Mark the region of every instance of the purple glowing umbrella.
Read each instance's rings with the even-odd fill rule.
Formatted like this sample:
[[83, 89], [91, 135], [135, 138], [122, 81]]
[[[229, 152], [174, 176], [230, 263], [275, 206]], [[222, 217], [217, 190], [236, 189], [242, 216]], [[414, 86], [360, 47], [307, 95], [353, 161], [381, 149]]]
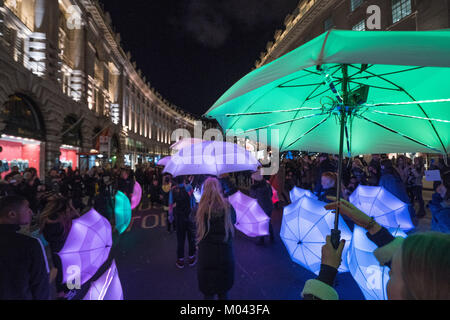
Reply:
[[134, 209], [140, 204], [142, 195], [142, 189], [140, 185], [137, 181], [135, 181], [133, 193], [131, 199], [131, 207], [132, 211]]
[[317, 199], [317, 195], [316, 197], [311, 191], [297, 187], [295, 187], [289, 192], [291, 203], [292, 203], [300, 199], [301, 197], [306, 196], [311, 197], [309, 198]]
[[80, 217], [73, 220], [71, 229], [68, 235], [67, 239], [63, 248], [58, 254], [61, 258], [63, 275], [63, 283], [67, 283], [68, 279], [74, 277], [74, 269], [79, 276], [81, 285], [91, 278], [103, 264], [107, 259], [111, 249], [112, 243], [112, 229], [108, 220], [102, 216], [95, 210], [92, 209]]
[[171, 157], [172, 156], [167, 156], [165, 157], [160, 159], [157, 163], [158, 166], [166, 166], [169, 161], [170, 161]]
[[372, 217], [381, 225], [387, 228], [399, 228], [405, 231], [415, 228], [411, 220], [409, 211], [408, 204], [400, 200], [387, 190], [380, 186], [365, 186], [359, 185], [357, 189], [350, 195], [349, 202], [368, 215]]
[[249, 197], [239, 191], [228, 197], [229, 201], [235, 210], [236, 212], [236, 222], [235, 227], [242, 232], [248, 236], [251, 237], [265, 236], [269, 235], [269, 227], [270, 219], [259, 205], [256, 199]]
[[[331, 234], [334, 222], [334, 213], [325, 209], [326, 203], [313, 199], [307, 196], [303, 196], [302, 198], [284, 208], [280, 236], [292, 260], [314, 273], [318, 275], [320, 270], [322, 246], [326, 243], [326, 236]], [[351, 231], [341, 217], [339, 217], [339, 228], [341, 231], [341, 236], [346, 242], [343, 252], [344, 257], [347, 253], [352, 235]], [[347, 263], [344, 258], [338, 271], [341, 272], [348, 272], [348, 267]]]
[[182, 175], [208, 175], [219, 176], [225, 173], [244, 171], [250, 171], [255, 172], [260, 164], [252, 154], [237, 144], [219, 141], [203, 141], [203, 142], [190, 145], [182, 149], [172, 157], [165, 167], [162, 173], [171, 173], [174, 177]]
[[184, 138], [182, 139], [170, 146], [171, 149], [176, 150], [180, 150], [184, 148], [193, 144], [199, 143], [203, 142], [203, 140], [198, 138]]
[[115, 261], [113, 260], [111, 266], [99, 279], [92, 283], [90, 288], [83, 300], [123, 300], [123, 293], [121, 284]]

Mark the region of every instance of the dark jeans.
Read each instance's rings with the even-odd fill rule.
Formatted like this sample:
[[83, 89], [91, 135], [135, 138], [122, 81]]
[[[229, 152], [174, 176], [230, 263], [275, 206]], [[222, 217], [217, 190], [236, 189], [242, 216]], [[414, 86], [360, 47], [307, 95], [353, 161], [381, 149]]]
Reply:
[[422, 193], [423, 189], [423, 187], [421, 186], [412, 186], [414, 187], [410, 187], [408, 191], [413, 207], [416, 200], [419, 202], [419, 207], [420, 205], [419, 211], [416, 215], [419, 217], [421, 217], [426, 214], [425, 213], [424, 202]]
[[196, 245], [195, 240], [196, 234], [194, 221], [183, 219], [183, 217], [175, 216], [175, 221], [177, 236], [177, 259], [183, 259], [185, 254], [184, 251], [186, 237], [187, 235], [189, 250], [189, 256], [193, 256], [196, 251]]
[[[227, 292], [223, 293], [217, 294], [218, 298], [218, 300], [229, 300], [228, 293], [229, 292]], [[216, 295], [204, 295], [204, 300], [214, 300], [215, 296]]]

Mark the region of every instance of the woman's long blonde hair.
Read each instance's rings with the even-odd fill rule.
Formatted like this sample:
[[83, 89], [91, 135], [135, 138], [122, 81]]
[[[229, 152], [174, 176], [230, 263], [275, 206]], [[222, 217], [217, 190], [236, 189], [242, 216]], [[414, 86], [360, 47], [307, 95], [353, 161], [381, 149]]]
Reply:
[[204, 183], [203, 188], [203, 192], [196, 215], [197, 233], [197, 243], [199, 243], [207, 234], [210, 228], [210, 220], [212, 216], [218, 217], [223, 216], [225, 223], [225, 236], [224, 241], [226, 242], [230, 235], [234, 236], [234, 228], [231, 219], [230, 205], [226, 199], [222, 195], [222, 189], [217, 178], [208, 178]]
[[426, 232], [428, 233], [416, 234], [408, 236], [402, 245], [402, 262], [401, 262], [404, 287], [404, 298], [408, 300], [450, 300], [450, 235], [436, 232]]

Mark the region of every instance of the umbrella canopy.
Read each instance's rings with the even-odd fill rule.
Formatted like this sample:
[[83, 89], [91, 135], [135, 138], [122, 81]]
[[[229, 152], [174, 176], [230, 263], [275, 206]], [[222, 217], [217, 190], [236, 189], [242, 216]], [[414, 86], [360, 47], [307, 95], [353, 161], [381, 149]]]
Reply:
[[[292, 260], [305, 268], [318, 275], [320, 270], [322, 246], [326, 243], [326, 236], [330, 234], [330, 230], [333, 226], [334, 219], [334, 215], [331, 211], [327, 211], [324, 207], [326, 203], [304, 196], [295, 202], [284, 208], [280, 236], [287, 249]], [[341, 217], [339, 219], [339, 226], [342, 238], [347, 240], [343, 251], [343, 256], [345, 257], [347, 253], [352, 235], [351, 231]], [[339, 272], [348, 272], [348, 267], [345, 258], [339, 268]]]
[[69, 278], [74, 278], [73, 271], [79, 271], [80, 280], [80, 284], [84, 284], [92, 277], [108, 258], [112, 244], [112, 239], [111, 226], [108, 220], [102, 216], [95, 210], [92, 209], [80, 217], [73, 220], [71, 229], [66, 240], [64, 247], [58, 254], [61, 257], [63, 277], [63, 283], [67, 283]]
[[90, 288], [83, 300], [123, 300], [123, 293], [121, 284], [116, 265], [115, 260], [113, 260], [111, 266], [99, 279], [92, 283]]
[[256, 199], [249, 197], [245, 195], [239, 191], [228, 197], [230, 203], [236, 211], [236, 222], [235, 227], [240, 231], [250, 237], [254, 237], [265, 236], [269, 235], [269, 227], [270, 219], [259, 205]]
[[408, 207], [408, 204], [401, 201], [388, 191], [382, 187], [372, 186], [367, 186], [359, 185], [355, 191], [349, 196], [349, 202], [368, 215], [375, 218], [376, 221], [381, 225], [387, 228], [399, 228], [406, 231], [414, 228], [410, 215]]
[[305, 196], [309, 197], [313, 199], [317, 199], [317, 195], [316, 197], [311, 191], [303, 189], [298, 187], [294, 187], [289, 193], [291, 202], [292, 203], [298, 200], [302, 197]]
[[204, 174], [216, 176], [226, 173], [244, 171], [256, 171], [260, 164], [252, 154], [243, 148], [233, 143], [217, 141], [203, 141], [205, 142], [190, 145], [182, 149], [172, 157], [165, 167], [162, 173], [171, 173], [174, 177], [182, 175], [193, 175]]
[[418, 152], [447, 154], [450, 150], [450, 94], [446, 85], [450, 76], [450, 31], [386, 31], [368, 32], [332, 30], [314, 39], [276, 60], [249, 73], [228, 90], [209, 110], [206, 115], [217, 119], [224, 130], [243, 129], [243, 135], [264, 129], [279, 129], [279, 151], [296, 150], [338, 154], [340, 142], [340, 116], [344, 111], [342, 105], [346, 106], [345, 132], [346, 136], [346, 152], [352, 155], [379, 153], [389, 153]]
[[132, 212], [131, 205], [130, 201], [127, 196], [120, 191], [117, 191], [115, 198], [115, 227], [119, 234], [123, 233], [128, 227], [131, 221], [131, 216]]
[[140, 185], [137, 181], [135, 181], [134, 186], [133, 192], [131, 200], [131, 209], [134, 209], [140, 204], [142, 196], [142, 189]]
[[272, 190], [272, 203], [275, 204], [280, 201], [279, 200], [278, 194], [276, 190], [273, 186], [271, 186]]
[[[359, 226], [355, 226], [351, 243], [347, 256], [342, 255], [344, 261], [346, 256], [347, 258], [349, 269], [353, 277], [362, 291], [367, 300], [387, 300], [386, 287], [389, 277], [389, 268], [380, 266], [379, 261], [374, 257], [373, 251], [378, 247], [367, 238], [365, 230]], [[400, 230], [389, 229], [392, 235], [397, 236], [406, 237], [406, 234]]]
[[169, 147], [174, 150], [180, 150], [184, 148], [193, 144], [199, 143], [203, 142], [203, 140], [198, 138], [185, 138], [181, 139]]
[[158, 167], [159, 166], [166, 166], [169, 161], [170, 161], [171, 157], [172, 156], [167, 156], [162, 158], [157, 162]]

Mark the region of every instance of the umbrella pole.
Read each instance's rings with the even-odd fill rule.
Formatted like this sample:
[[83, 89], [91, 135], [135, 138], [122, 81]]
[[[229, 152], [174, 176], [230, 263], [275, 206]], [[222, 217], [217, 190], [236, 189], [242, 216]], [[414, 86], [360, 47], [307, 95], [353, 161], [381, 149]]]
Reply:
[[340, 209], [339, 209], [342, 180], [343, 149], [344, 143], [344, 136], [347, 114], [346, 107], [347, 109], [348, 95], [347, 85], [348, 81], [348, 66], [344, 64], [342, 68], [343, 80], [342, 86], [343, 94], [343, 99], [340, 112], [341, 113], [340, 120], [340, 132], [338, 170], [337, 189], [337, 193], [336, 197], [338, 206], [337, 205], [334, 224], [334, 229], [331, 230], [331, 242], [334, 248], [337, 249], [339, 245], [340, 241], [340, 236], [341, 232], [338, 225], [339, 219]]

